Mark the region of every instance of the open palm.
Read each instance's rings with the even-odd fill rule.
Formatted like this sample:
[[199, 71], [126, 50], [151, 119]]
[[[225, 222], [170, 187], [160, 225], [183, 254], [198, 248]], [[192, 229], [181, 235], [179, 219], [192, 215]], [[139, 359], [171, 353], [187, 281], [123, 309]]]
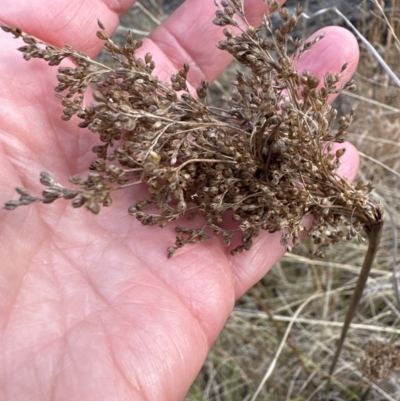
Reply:
[[[184, 396], [203, 363], [209, 349], [221, 330], [238, 297], [265, 274], [284, 252], [279, 243], [280, 235], [264, 233], [257, 239], [251, 251], [232, 258], [218, 239], [185, 247], [170, 260], [166, 260], [166, 247], [175, 241], [173, 228], [160, 229], [144, 227], [127, 214], [127, 208], [140, 198], [140, 193], [120, 194], [114, 206], [95, 216], [83, 209], [72, 209], [66, 201], [59, 201], [50, 206], [37, 204], [11, 212], [0, 211], [0, 400], [179, 400]], [[50, 171], [61, 183], [67, 184], [69, 175], [84, 173], [93, 157], [90, 149], [97, 139], [95, 134], [77, 127], [77, 121], [60, 121], [61, 107], [54, 96], [55, 70], [39, 60], [25, 62], [16, 50], [21, 44], [3, 31], [0, 35], [0, 203], [14, 197], [14, 186], [21, 186], [40, 194], [39, 171]], [[93, 56], [99, 52], [102, 43], [95, 37], [97, 17], [111, 31], [118, 25], [118, 16], [133, 4], [135, 0], [57, 0], [49, 2], [38, 0], [2, 0], [0, 23], [19, 27], [38, 38], [59, 46], [68, 44]], [[215, 8], [213, 0], [187, 0], [179, 10], [144, 42], [143, 52], [150, 51], [157, 63], [159, 75], [165, 79], [187, 61], [191, 64], [190, 81], [194, 86], [204, 77], [211, 81], [229, 64], [229, 56], [216, 49], [216, 42], [223, 37], [219, 29], [211, 24]], [[301, 59], [299, 67], [323, 76], [327, 71], [337, 72], [346, 61], [349, 66], [345, 80], [353, 73], [358, 59], [357, 43], [348, 32], [338, 28], [325, 29], [327, 37]], [[358, 159], [355, 149], [349, 146], [341, 172], [350, 179], [354, 177]], [[245, 1], [250, 21], [255, 25], [260, 20], [265, 8], [261, 0]]]

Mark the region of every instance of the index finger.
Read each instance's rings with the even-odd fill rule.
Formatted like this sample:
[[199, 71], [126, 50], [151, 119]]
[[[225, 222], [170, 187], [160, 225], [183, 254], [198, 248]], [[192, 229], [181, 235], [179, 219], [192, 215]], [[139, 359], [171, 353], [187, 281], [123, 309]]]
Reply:
[[2, 0], [2, 6], [0, 10], [0, 22], [10, 26], [15, 26], [45, 42], [60, 47], [67, 44], [85, 53], [94, 58], [101, 50], [103, 43], [94, 35], [98, 29], [97, 19], [102, 21], [110, 33], [116, 29], [119, 23], [119, 16], [126, 12], [137, 0], [121, 0], [117, 1], [107, 0], [71, 0], [67, 1], [63, 0], [42, 1], [38, 0]]

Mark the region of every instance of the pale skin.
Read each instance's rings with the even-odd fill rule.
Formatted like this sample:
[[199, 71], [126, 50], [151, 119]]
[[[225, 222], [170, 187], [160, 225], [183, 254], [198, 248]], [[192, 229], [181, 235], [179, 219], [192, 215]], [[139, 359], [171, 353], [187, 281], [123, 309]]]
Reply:
[[[280, 235], [264, 233], [257, 238], [251, 251], [232, 257], [219, 240], [187, 246], [167, 261], [165, 248], [174, 243], [175, 234], [172, 228], [142, 227], [126, 210], [142, 195], [129, 191], [116, 196], [114, 205], [95, 216], [83, 209], [73, 209], [63, 200], [49, 206], [37, 204], [12, 211], [0, 210], [0, 399], [5, 401], [36, 400], [68, 401], [179, 400], [184, 397], [233, 308], [235, 300], [269, 271], [285, 252], [279, 243]], [[97, 142], [96, 135], [76, 127], [78, 120], [67, 122], [60, 121], [61, 107], [54, 95], [56, 69], [48, 67], [42, 60], [24, 61], [16, 48], [22, 44], [0, 31], [0, 205], [15, 197], [14, 186], [21, 186], [40, 194], [39, 173], [48, 170], [64, 185], [71, 174], [84, 174], [93, 156], [89, 148]], [[97, 18], [101, 19], [110, 34], [117, 27], [119, 16], [134, 4], [133, 0], [61, 0], [46, 2], [39, 0], [3, 0], [0, 10], [0, 23], [18, 27], [57, 46], [68, 44], [93, 56], [100, 51], [101, 43], [95, 36]], [[204, 76], [211, 82], [224, 70], [230, 60], [229, 55], [218, 50], [215, 45], [222, 37], [220, 29], [211, 24], [215, 8], [213, 0], [187, 0], [180, 10], [145, 40], [141, 53], [152, 52], [160, 76], [164, 78], [187, 62], [191, 65], [190, 82], [194, 87]], [[358, 60], [357, 42], [348, 31], [333, 27], [324, 29], [326, 37], [300, 59], [298, 70], [308, 69], [322, 77], [328, 71], [337, 73], [345, 62], [349, 63], [343, 79], [347, 79], [354, 73]], [[350, 179], [354, 178], [358, 164], [357, 151], [348, 144], [340, 173]], [[261, 0], [245, 0], [249, 21], [256, 26], [265, 10]]]

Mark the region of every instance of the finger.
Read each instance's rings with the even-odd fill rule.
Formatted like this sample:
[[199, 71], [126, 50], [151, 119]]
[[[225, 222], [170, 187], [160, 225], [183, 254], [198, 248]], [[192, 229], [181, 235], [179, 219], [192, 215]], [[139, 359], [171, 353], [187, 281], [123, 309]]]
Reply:
[[38, 0], [2, 0], [0, 11], [0, 22], [7, 25], [20, 27], [24, 31], [48, 43], [61, 47], [67, 44], [78, 50], [86, 52], [90, 56], [96, 56], [104, 44], [95, 36], [98, 29], [97, 19], [101, 20], [109, 33], [113, 32], [119, 24], [119, 16], [126, 12], [137, 0], [121, 0], [117, 1], [105, 0], [84, 1], [80, 0], [53, 0], [49, 2]]
[[[359, 55], [359, 51], [357, 41], [349, 31], [336, 27], [329, 27], [315, 33], [310, 39], [323, 31], [326, 35], [324, 39], [319, 42], [301, 57], [296, 64], [296, 68], [300, 72], [307, 70], [319, 77], [322, 82], [325, 74], [329, 72], [335, 74], [341, 71], [343, 65], [347, 62], [348, 68], [343, 72], [340, 84], [350, 79], [357, 66]], [[263, 232], [254, 244], [250, 252], [239, 254], [234, 258], [232, 267], [235, 278], [235, 293], [237, 298], [264, 276], [271, 268], [285, 253], [285, 249], [280, 243], [281, 233], [269, 233]], [[346, 151], [341, 159], [342, 164], [338, 171], [339, 174], [351, 181], [355, 178], [359, 163], [358, 151], [349, 143], [344, 144], [335, 144], [335, 149], [346, 147]]]
[[[309, 51], [304, 53], [296, 62], [296, 69], [300, 73], [306, 70], [319, 77], [321, 81], [320, 86], [322, 86], [324, 76], [328, 73], [336, 74], [340, 73], [344, 64], [347, 64], [347, 68], [343, 71], [341, 80], [337, 85], [338, 87], [345, 82], [350, 80], [356, 70], [359, 59], [359, 48], [356, 38], [347, 30], [340, 27], [333, 26], [326, 27], [317, 31], [311, 35], [308, 41], [312, 41], [317, 35], [325, 34], [324, 38], [316, 43]], [[338, 95], [330, 96], [331, 103]]]
[[[213, 0], [187, 0], [172, 16], [146, 38], [141, 53], [150, 52], [157, 63], [160, 67], [156, 69], [155, 74], [159, 75], [161, 79], [168, 80], [170, 75], [180, 69], [184, 63], [188, 63], [190, 67], [188, 79], [192, 86], [197, 86], [201, 79], [205, 79], [211, 82], [216, 79], [232, 60], [232, 56], [226, 52], [221, 52], [216, 46], [224, 37], [222, 28], [212, 24], [217, 9]], [[265, 2], [261, 0], [244, 0], [246, 17], [251, 25], [258, 26], [267, 10]], [[281, 4], [285, 1], [279, 0]]]
[[360, 160], [358, 150], [351, 144], [347, 142], [345, 143], [335, 143], [331, 151], [334, 155], [339, 148], [345, 148], [346, 150], [345, 154], [341, 157], [342, 165], [338, 168], [337, 173], [341, 176], [345, 178], [350, 182], [354, 180], [357, 174], [358, 169]]

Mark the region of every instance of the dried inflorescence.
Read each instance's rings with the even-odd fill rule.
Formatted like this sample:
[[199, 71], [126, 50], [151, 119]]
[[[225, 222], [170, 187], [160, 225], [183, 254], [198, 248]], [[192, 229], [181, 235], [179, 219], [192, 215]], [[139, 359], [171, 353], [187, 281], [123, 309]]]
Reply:
[[396, 372], [398, 373], [400, 369], [400, 345], [376, 340], [369, 340], [366, 350], [366, 357], [361, 362], [361, 370], [364, 375], [371, 380], [376, 381], [388, 380], [392, 374]]
[[[143, 183], [147, 185], [149, 196], [130, 207], [128, 212], [143, 224], [163, 227], [185, 215], [204, 217], [197, 230], [178, 226], [176, 243], [168, 249], [169, 256], [185, 244], [209, 239], [211, 233], [220, 237], [228, 247], [235, 232], [241, 233], [241, 243], [232, 250], [232, 254], [251, 249], [253, 239], [263, 230], [282, 233], [281, 243], [289, 250], [299, 243], [300, 232], [305, 230], [318, 246], [316, 254], [322, 257], [328, 245], [346, 238], [364, 241], [360, 233], [382, 220], [382, 209], [368, 197], [373, 186], [359, 182], [354, 186], [336, 173], [345, 148], [331, 152], [334, 142], [343, 143], [353, 114], [339, 118], [337, 132], [330, 131], [337, 113], [328, 103], [328, 96], [354, 86], [352, 81], [337, 89], [340, 74], [327, 74], [322, 84], [316, 76], [306, 71], [297, 73], [293, 62], [323, 37], [304, 44], [290, 36], [301, 10], [290, 16], [285, 8], [279, 11], [282, 21], [281, 27], [273, 32], [270, 21], [266, 16], [260, 29], [253, 28], [246, 20], [240, 0], [222, 0], [214, 23], [224, 27], [225, 39], [218, 44], [221, 51], [227, 51], [248, 69], [248, 74], [238, 71], [232, 96], [225, 110], [210, 107], [206, 102], [208, 83], [203, 80], [193, 94], [187, 86], [188, 64], [172, 76], [170, 85], [151, 74], [156, 66], [149, 53], [142, 59], [135, 55], [142, 43], [128, 34], [125, 46], [119, 47], [108, 37], [101, 23], [98, 35], [115, 60], [115, 68], [108, 68], [67, 46], [62, 49], [43, 43], [18, 29], [3, 26], [4, 30], [22, 38], [27, 45], [20, 48], [25, 59], [42, 58], [50, 65], [59, 65], [66, 57], [75, 61], [76, 67], [59, 67], [57, 95], [64, 107], [63, 121], [76, 115], [83, 120], [79, 125], [99, 134], [100, 144], [92, 148], [97, 157], [91, 164], [87, 178], [71, 177], [71, 181], [79, 189], [68, 189], [58, 183], [47, 173], [41, 173], [41, 181], [46, 187], [40, 199], [19, 188], [20, 199], [7, 202], [5, 208], [9, 209], [39, 201], [50, 203], [59, 198], [72, 199], [73, 208], [83, 206], [97, 214], [102, 206], [111, 206], [113, 192]], [[90, 85], [94, 86], [94, 104], [84, 108], [82, 95]], [[304, 216], [311, 213], [314, 217], [312, 227], [307, 229], [303, 225]], [[223, 222], [228, 217], [236, 222], [235, 228], [225, 229]], [[277, 2], [269, 3], [271, 12], [278, 10]], [[289, 56], [289, 47], [294, 48], [295, 56]]]

